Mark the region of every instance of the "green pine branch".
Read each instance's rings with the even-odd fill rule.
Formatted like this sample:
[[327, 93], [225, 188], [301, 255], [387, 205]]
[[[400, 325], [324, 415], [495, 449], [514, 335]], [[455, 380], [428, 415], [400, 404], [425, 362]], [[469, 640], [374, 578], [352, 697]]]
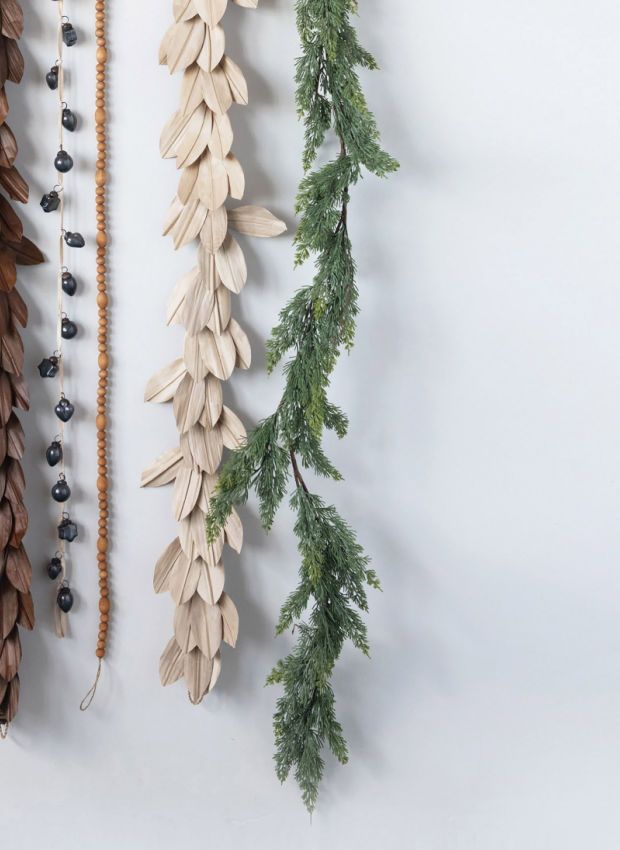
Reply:
[[[355, 264], [348, 229], [350, 192], [365, 170], [382, 178], [399, 166], [381, 147], [378, 129], [361, 89], [357, 68], [376, 69], [374, 58], [360, 46], [351, 18], [357, 11], [356, 0], [298, 0], [296, 7], [298, 28], [303, 51], [296, 68], [297, 108], [305, 125], [304, 176], [299, 188], [296, 210], [300, 218], [295, 240], [297, 266], [314, 257], [315, 273], [312, 283], [296, 292], [283, 310], [267, 344], [269, 372], [284, 361], [284, 391], [276, 411], [249, 434], [245, 444], [231, 455], [223, 468], [207, 521], [207, 533], [212, 540], [220, 533], [234, 505], [246, 503], [250, 490], [257, 492], [263, 526], [268, 530], [283, 499], [293, 484], [290, 506], [296, 514], [295, 530], [301, 561], [298, 586], [282, 606], [277, 634], [293, 629], [298, 639], [291, 653], [276, 665], [267, 682], [283, 686], [274, 717], [276, 774], [283, 782], [293, 770], [307, 808], [313, 811], [324, 767], [323, 752], [326, 745], [341, 763], [348, 761], [347, 746], [336, 715], [331, 676], [346, 640], [368, 655], [367, 629], [360, 613], [368, 610], [366, 587], [380, 587], [354, 532], [332, 506], [327, 506], [308, 487], [304, 479], [305, 470], [339, 481], [342, 477], [322, 449], [325, 428], [343, 438], [349, 425], [345, 414], [327, 398], [330, 379], [341, 352], [353, 346], [358, 305]], [[340, 141], [340, 154], [324, 166], [311, 170], [329, 132]]]

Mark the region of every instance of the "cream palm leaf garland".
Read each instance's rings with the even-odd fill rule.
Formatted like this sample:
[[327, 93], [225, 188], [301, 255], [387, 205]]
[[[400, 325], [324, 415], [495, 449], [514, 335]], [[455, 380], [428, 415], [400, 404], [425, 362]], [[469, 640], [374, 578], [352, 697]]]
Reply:
[[[247, 269], [242, 250], [230, 229], [246, 235], [265, 237], [281, 234], [286, 226], [265, 209], [254, 206], [226, 207], [227, 198], [241, 199], [245, 191], [242, 166], [231, 151], [233, 134], [228, 112], [233, 103], [245, 105], [249, 100], [243, 71], [225, 53], [225, 33], [220, 23], [229, 0], [174, 0], [174, 22], [161, 42], [160, 63], [168, 65], [170, 73], [183, 72], [180, 107], [161, 132], [161, 153], [164, 158], [175, 158], [182, 175], [164, 227], [177, 249], [200, 237], [198, 265], [181, 278], [171, 296], [166, 323], [184, 325], [186, 332], [183, 356], [162, 369], [147, 383], [145, 401], [172, 402], [181, 444], [162, 455], [142, 475], [142, 486], [159, 486], [174, 482], [173, 503], [175, 517], [180, 524], [179, 533], [162, 554], [156, 566], [154, 584], [156, 592], [169, 591], [175, 603], [174, 634], [161, 656], [160, 675], [163, 686], [185, 677], [190, 700], [197, 704], [213, 687], [221, 671], [220, 646], [222, 639], [234, 647], [239, 629], [236, 605], [224, 591], [224, 568], [221, 560], [225, 542], [238, 552], [242, 544], [242, 525], [233, 511], [218, 538], [207, 544], [205, 524], [224, 447], [235, 449], [245, 440], [245, 429], [236, 414], [222, 403], [222, 382], [230, 378], [235, 367], [246, 369], [250, 366], [250, 344], [244, 331], [231, 314], [231, 293], [238, 294], [246, 283]], [[239, 6], [255, 7], [258, 0], [235, 0]]]

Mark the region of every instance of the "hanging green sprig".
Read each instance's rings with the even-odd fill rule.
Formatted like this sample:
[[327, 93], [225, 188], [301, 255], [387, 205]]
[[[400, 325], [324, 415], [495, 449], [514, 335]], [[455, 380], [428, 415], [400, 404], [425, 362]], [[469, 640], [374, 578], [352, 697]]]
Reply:
[[[284, 366], [285, 388], [277, 410], [250, 433], [244, 446], [233, 453], [223, 468], [207, 522], [210, 540], [219, 535], [233, 506], [246, 502], [251, 488], [258, 494], [262, 524], [269, 530], [277, 510], [292, 483], [291, 507], [297, 517], [295, 528], [301, 560], [299, 585], [283, 605], [277, 631], [278, 635], [294, 627], [298, 640], [292, 652], [275, 666], [267, 682], [284, 686], [274, 717], [277, 774], [283, 782], [293, 768], [307, 809], [314, 809], [324, 765], [322, 752], [326, 743], [342, 764], [348, 760], [347, 746], [335, 714], [335, 698], [330, 682], [334, 666], [347, 639], [367, 655], [367, 629], [359, 613], [367, 611], [366, 586], [378, 588], [379, 582], [353, 532], [334, 507], [325, 505], [319, 496], [310, 491], [303, 476], [306, 470], [340, 481], [341, 476], [322, 450], [323, 430], [334, 430], [341, 438], [347, 433], [348, 418], [326, 397], [331, 375], [342, 350], [352, 348], [359, 302], [348, 224], [350, 189], [361, 177], [363, 168], [381, 178], [399, 166], [381, 147], [376, 121], [368, 109], [356, 68], [376, 69], [374, 58], [360, 46], [351, 18], [357, 11], [356, 0], [297, 0], [297, 26], [303, 50], [296, 69], [298, 115], [304, 120], [306, 135], [303, 163], [306, 174], [300, 185], [296, 207], [300, 220], [296, 236], [296, 266], [314, 256], [316, 272], [312, 284], [299, 290], [282, 311], [267, 346], [270, 372], [292, 351]], [[338, 157], [318, 169], [310, 171], [329, 131], [341, 143]]]

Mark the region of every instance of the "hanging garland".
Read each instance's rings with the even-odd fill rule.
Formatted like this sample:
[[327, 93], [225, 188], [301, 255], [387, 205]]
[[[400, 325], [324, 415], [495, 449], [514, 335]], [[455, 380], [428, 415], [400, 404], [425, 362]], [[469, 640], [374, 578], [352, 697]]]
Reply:
[[95, 126], [97, 146], [95, 206], [96, 210], [97, 231], [96, 242], [97, 246], [96, 265], [98, 323], [98, 378], [96, 423], [97, 441], [97, 480], [98, 514], [97, 561], [99, 580], [99, 629], [95, 653], [98, 660], [96, 677], [80, 706], [82, 711], [88, 709], [95, 695], [106, 653], [108, 629], [111, 608], [108, 575], [108, 502], [107, 447], [108, 439], [107, 404], [109, 358], [107, 340], [108, 310], [107, 279], [107, 254], [108, 236], [106, 226], [107, 156], [106, 74], [107, 70], [106, 13], [106, 0], [95, 0], [96, 71]]
[[58, 547], [47, 566], [48, 577], [56, 583], [55, 600], [55, 629], [58, 637], [63, 638], [67, 635], [67, 615], [74, 605], [74, 596], [69, 581], [69, 544], [78, 537], [78, 528], [67, 510], [72, 493], [66, 477], [65, 426], [73, 417], [76, 408], [65, 394], [65, 369], [63, 353], [65, 341], [73, 340], [78, 334], [78, 325], [64, 312], [65, 296], [72, 298], [78, 289], [76, 279], [65, 263], [65, 248], [75, 249], [84, 247], [85, 241], [81, 233], [65, 230], [65, 176], [74, 166], [73, 158], [65, 148], [65, 132], [73, 133], [77, 127], [77, 118], [65, 100], [65, 48], [72, 48], [78, 41], [77, 32], [65, 14], [64, 0], [55, 0], [58, 15], [57, 36], [57, 59], [46, 75], [46, 81], [50, 90], [58, 92], [58, 150], [53, 161], [57, 174], [57, 181], [51, 190], [42, 196], [40, 206], [45, 214], [58, 213], [58, 231], [57, 314], [56, 348], [50, 356], [43, 359], [38, 367], [40, 376], [46, 379], [57, 379], [59, 399], [54, 408], [55, 415], [59, 422], [59, 431], [46, 450], [46, 459], [49, 466], [57, 469], [57, 480], [51, 488], [51, 497], [59, 506], [59, 516], [57, 528]]
[[[242, 527], [236, 512], [230, 511], [219, 532], [208, 545], [204, 525], [224, 447], [237, 448], [245, 438], [245, 429], [236, 415], [222, 403], [222, 382], [230, 379], [235, 367], [246, 369], [250, 366], [250, 344], [244, 331], [231, 314], [231, 293], [238, 294], [246, 283], [247, 271], [243, 251], [228, 229], [247, 235], [266, 237], [282, 233], [286, 226], [263, 208], [252, 206], [226, 207], [227, 197], [241, 199], [244, 193], [244, 173], [232, 150], [233, 134], [228, 112], [234, 102], [245, 106], [249, 100], [243, 71], [224, 53], [225, 35], [220, 23], [229, 0], [174, 0], [174, 22], [161, 42], [160, 63], [168, 65], [170, 73], [183, 72], [180, 109], [168, 120], [161, 137], [161, 156], [175, 159], [181, 174], [177, 195], [173, 200], [163, 233], [171, 235], [177, 249], [200, 237], [198, 264], [177, 283], [168, 306], [167, 324], [182, 324], [186, 330], [183, 356], [162, 369], [147, 383], [145, 401], [172, 402], [181, 444], [158, 458], [142, 475], [142, 486], [160, 486], [174, 481], [173, 507], [176, 520], [180, 523], [179, 534], [166, 549], [156, 565], [154, 584], [156, 592], [169, 591], [175, 603], [174, 634], [160, 658], [160, 679], [165, 686], [184, 677], [191, 702], [199, 703], [216, 682], [221, 669], [220, 645], [223, 640], [234, 647], [238, 631], [237, 607], [224, 591], [224, 569], [221, 558], [225, 541], [238, 552], [242, 544]], [[236, 0], [240, 6], [255, 7], [257, 0]]]
[[[20, 688], [18, 671], [22, 652], [18, 628], [32, 629], [34, 624], [34, 608], [30, 590], [32, 569], [22, 541], [28, 525], [28, 518], [23, 499], [25, 482], [21, 462], [24, 451], [24, 432], [13, 408], [28, 410], [28, 393], [23, 377], [24, 350], [17, 326], [25, 327], [28, 316], [27, 307], [16, 289], [17, 265], [32, 265], [41, 263], [44, 259], [38, 248], [23, 235], [23, 226], [6, 197], [0, 193], [0, 494], [0, 664], [0, 737], [6, 737], [8, 726], [17, 713]], [[20, 83], [24, 67], [23, 57], [17, 43], [23, 32], [23, 12], [16, 0], [0, 0], [0, 185], [11, 200], [27, 203], [29, 193], [28, 186], [14, 164], [18, 152], [16, 140], [6, 121], [9, 109], [5, 88], [6, 81]]]
[[[375, 60], [360, 45], [350, 17], [357, 12], [356, 0], [297, 0], [297, 23], [303, 51], [296, 73], [298, 111], [304, 120], [306, 135], [303, 163], [306, 174], [300, 185], [296, 209], [301, 218], [295, 239], [297, 266], [314, 256], [316, 271], [313, 283], [299, 290], [282, 311], [268, 343], [268, 367], [271, 372], [291, 350], [292, 356], [285, 365], [285, 388], [277, 409], [251, 433], [243, 446], [234, 452], [223, 468], [207, 522], [209, 540], [217, 540], [235, 505], [245, 503], [251, 488], [258, 494], [262, 524], [269, 530], [292, 477], [293, 491], [289, 504], [296, 515], [295, 531], [301, 557], [300, 584], [283, 605], [276, 634], [294, 628], [298, 637], [293, 651], [276, 665], [267, 682], [284, 686], [274, 716], [276, 774], [283, 782], [293, 768], [306, 808], [314, 808], [323, 771], [323, 749], [326, 743], [341, 764], [348, 760], [347, 746], [335, 712], [335, 697], [329, 680], [346, 639], [367, 655], [367, 630], [359, 612], [367, 610], [366, 585], [376, 588], [379, 582], [353, 532], [337, 511], [309, 489], [304, 470], [339, 481], [341, 476], [324, 453], [321, 440], [325, 428], [344, 438], [348, 424], [345, 414], [326, 397], [329, 381], [341, 351], [353, 346], [358, 297], [348, 224], [349, 191], [362, 176], [362, 168], [382, 178], [399, 166], [381, 147], [375, 119], [368, 110], [355, 67], [376, 68]], [[327, 164], [310, 171], [330, 130], [339, 142], [340, 154]]]

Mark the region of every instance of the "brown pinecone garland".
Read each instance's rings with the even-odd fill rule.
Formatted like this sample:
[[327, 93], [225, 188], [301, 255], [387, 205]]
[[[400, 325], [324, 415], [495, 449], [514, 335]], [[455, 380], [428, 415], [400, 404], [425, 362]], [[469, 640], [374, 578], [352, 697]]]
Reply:
[[[16, 716], [19, 698], [19, 679], [18, 670], [21, 658], [19, 627], [33, 629], [34, 611], [30, 589], [32, 569], [22, 542], [29, 521], [23, 500], [25, 480], [21, 464], [24, 448], [24, 432], [13, 408], [28, 409], [28, 393], [23, 377], [24, 351], [17, 325], [25, 327], [27, 320], [27, 307], [15, 288], [17, 265], [33, 265], [43, 261], [43, 256], [37, 247], [23, 235], [22, 223], [5, 196], [0, 194], [0, 528], [0, 733], [5, 734], [8, 723]], [[6, 80], [19, 84], [23, 74], [24, 62], [17, 41], [23, 31], [23, 13], [16, 0], [0, 0], [0, 186], [10, 199], [27, 203], [29, 187], [13, 164], [18, 150], [15, 138], [6, 121], [9, 109], [5, 89]]]

